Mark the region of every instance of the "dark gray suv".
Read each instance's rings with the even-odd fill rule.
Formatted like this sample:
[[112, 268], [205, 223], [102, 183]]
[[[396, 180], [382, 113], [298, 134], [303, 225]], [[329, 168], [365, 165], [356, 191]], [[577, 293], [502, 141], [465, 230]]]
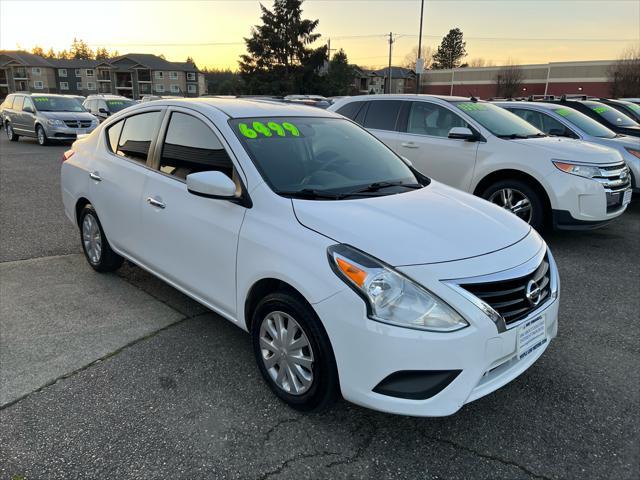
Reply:
[[12, 141], [17, 141], [20, 136], [35, 137], [40, 145], [45, 145], [53, 140], [64, 141], [75, 140], [78, 135], [87, 134], [94, 130], [99, 123], [96, 117], [87, 112], [78, 100], [64, 95], [46, 94], [16, 93], [7, 96], [2, 105], [2, 121], [8, 138]]

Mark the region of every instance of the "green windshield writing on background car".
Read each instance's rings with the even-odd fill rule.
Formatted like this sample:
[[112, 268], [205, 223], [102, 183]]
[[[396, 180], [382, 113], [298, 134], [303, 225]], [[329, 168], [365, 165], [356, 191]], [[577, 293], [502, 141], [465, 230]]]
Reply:
[[516, 115], [498, 106], [489, 103], [467, 102], [450, 102], [459, 109], [464, 112], [496, 136], [503, 138], [532, 138], [545, 136], [545, 134], [527, 122]]
[[635, 121], [620, 111], [613, 109], [596, 102], [584, 102], [587, 106], [610, 124], [622, 127], [636, 127], [639, 125]]
[[79, 101], [73, 98], [65, 97], [31, 96], [32, 99], [37, 110], [44, 112], [84, 112], [85, 110], [82, 106]]
[[278, 194], [304, 198], [338, 199], [346, 197], [400, 193], [422, 186], [426, 179], [417, 177], [402, 159], [360, 127], [345, 119], [318, 117], [281, 117], [273, 118], [232, 119], [228, 122], [268, 185]]
[[601, 138], [613, 138], [617, 135], [611, 130], [597, 121], [578, 111], [570, 108], [557, 108], [555, 112], [580, 129], [588, 135]]
[[108, 106], [110, 111], [114, 113], [119, 111], [134, 104], [135, 102], [128, 100], [107, 100], [106, 102]]

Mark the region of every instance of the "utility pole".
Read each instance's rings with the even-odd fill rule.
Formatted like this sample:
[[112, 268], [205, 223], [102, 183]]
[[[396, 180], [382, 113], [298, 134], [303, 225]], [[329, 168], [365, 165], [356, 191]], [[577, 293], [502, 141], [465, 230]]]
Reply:
[[328, 38], [327, 43], [327, 71], [328, 73], [331, 59], [331, 52], [337, 49], [331, 49], [331, 42], [330, 38]]
[[[416, 62], [416, 70], [418, 70], [418, 64], [421, 58], [421, 49], [423, 26], [423, 18], [424, 4], [424, 0], [422, 0], [421, 3], [420, 19], [419, 36], [418, 50], [418, 54]], [[421, 73], [416, 72], [416, 94], [420, 94]], [[424, 69], [424, 62], [423, 62], [419, 69]]]
[[392, 45], [394, 42], [393, 38], [393, 34], [391, 31], [389, 34], [389, 53], [388, 74], [388, 84], [387, 93], [391, 94], [392, 67]]

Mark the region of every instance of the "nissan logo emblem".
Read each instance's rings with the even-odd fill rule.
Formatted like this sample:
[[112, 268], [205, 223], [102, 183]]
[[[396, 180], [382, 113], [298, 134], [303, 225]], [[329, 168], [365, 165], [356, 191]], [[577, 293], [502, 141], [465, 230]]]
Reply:
[[525, 292], [525, 296], [530, 305], [534, 306], [538, 305], [541, 299], [541, 290], [536, 281], [530, 279], [526, 286]]

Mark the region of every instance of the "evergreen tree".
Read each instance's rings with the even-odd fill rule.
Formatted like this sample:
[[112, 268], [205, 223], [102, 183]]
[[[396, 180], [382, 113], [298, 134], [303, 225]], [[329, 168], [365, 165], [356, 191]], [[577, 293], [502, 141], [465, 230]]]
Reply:
[[73, 42], [71, 46], [70, 52], [71, 58], [76, 59], [91, 59], [95, 58], [94, 52], [92, 50], [88, 45], [88, 44], [81, 39], [76, 39], [74, 36]]
[[55, 59], [56, 57], [56, 53], [53, 48], [50, 48], [45, 55], [45, 58], [51, 59]]
[[241, 75], [252, 93], [271, 94], [304, 93], [316, 83], [318, 71], [326, 59], [327, 50], [324, 46], [316, 49], [308, 48], [321, 35], [314, 32], [318, 25], [318, 20], [302, 19], [302, 0], [275, 0], [272, 11], [261, 5], [262, 14], [261, 16], [262, 24], [252, 28], [251, 37], [244, 39], [247, 47], [247, 53], [241, 56], [239, 63]]
[[34, 46], [31, 52], [32, 54], [37, 55], [41, 57], [45, 57], [45, 53], [42, 47], [38, 46]]
[[355, 78], [355, 72], [352, 66], [349, 65], [346, 53], [341, 49], [335, 53], [328, 66], [328, 71], [322, 83], [325, 87], [320, 90], [327, 96], [341, 95], [348, 95]]
[[107, 60], [110, 58], [110, 54], [106, 48], [102, 47], [96, 49], [95, 55], [95, 59], [98, 60], [102, 61]]
[[450, 69], [459, 67], [461, 64], [461, 60], [467, 55], [466, 48], [466, 43], [463, 39], [463, 32], [458, 28], [450, 30], [446, 36], [443, 39], [435, 54], [434, 53], [432, 69]]

